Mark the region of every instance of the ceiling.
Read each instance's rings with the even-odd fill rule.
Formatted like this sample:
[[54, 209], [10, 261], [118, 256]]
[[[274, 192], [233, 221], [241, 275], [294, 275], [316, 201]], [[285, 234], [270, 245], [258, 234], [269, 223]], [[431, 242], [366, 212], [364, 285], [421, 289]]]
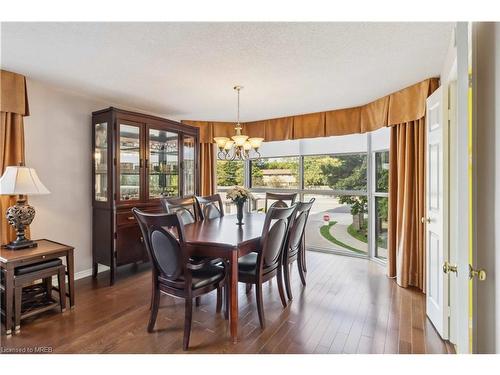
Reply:
[[236, 83], [244, 86], [241, 96], [241, 115], [243, 121], [249, 121], [360, 105], [432, 76], [439, 75], [451, 37], [453, 23], [211, 23], [1, 23], [1, 64], [3, 69], [14, 71], [56, 86], [117, 104], [179, 119], [234, 121], [236, 116], [236, 96], [232, 88]]

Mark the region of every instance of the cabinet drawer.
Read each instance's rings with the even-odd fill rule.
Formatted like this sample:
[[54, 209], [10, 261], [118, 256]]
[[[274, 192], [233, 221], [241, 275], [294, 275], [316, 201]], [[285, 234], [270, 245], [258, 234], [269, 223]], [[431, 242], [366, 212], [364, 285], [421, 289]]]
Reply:
[[126, 210], [128, 211], [118, 212], [116, 215], [116, 222], [118, 226], [119, 226], [127, 224], [136, 223], [136, 219], [134, 215], [131, 210]]
[[[132, 211], [128, 209], [120, 211], [119, 210], [116, 214], [116, 220], [117, 226], [127, 225], [128, 224], [137, 223], [136, 219]], [[141, 209], [141, 211], [151, 213], [159, 213], [163, 212], [161, 208], [162, 207], [152, 207], [154, 208]]]

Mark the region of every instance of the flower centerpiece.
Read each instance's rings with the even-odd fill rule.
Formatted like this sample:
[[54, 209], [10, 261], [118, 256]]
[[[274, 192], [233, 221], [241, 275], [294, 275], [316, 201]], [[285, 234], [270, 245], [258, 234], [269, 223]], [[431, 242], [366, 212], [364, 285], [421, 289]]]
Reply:
[[236, 186], [227, 191], [226, 198], [234, 202], [237, 208], [237, 225], [243, 225], [242, 219], [243, 217], [243, 206], [245, 202], [249, 199], [253, 198], [253, 197], [249, 190], [243, 187]]

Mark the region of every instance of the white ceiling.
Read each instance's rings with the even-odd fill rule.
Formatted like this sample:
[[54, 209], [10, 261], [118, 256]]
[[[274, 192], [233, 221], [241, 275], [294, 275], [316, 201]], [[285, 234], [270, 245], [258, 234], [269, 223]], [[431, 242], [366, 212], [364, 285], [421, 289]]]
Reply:
[[234, 121], [236, 114], [236, 98], [232, 88], [236, 83], [244, 86], [241, 96], [242, 120], [247, 121], [360, 105], [439, 73], [451, 38], [452, 23], [1, 23], [1, 67], [54, 85], [121, 105], [181, 119], [196, 119]]

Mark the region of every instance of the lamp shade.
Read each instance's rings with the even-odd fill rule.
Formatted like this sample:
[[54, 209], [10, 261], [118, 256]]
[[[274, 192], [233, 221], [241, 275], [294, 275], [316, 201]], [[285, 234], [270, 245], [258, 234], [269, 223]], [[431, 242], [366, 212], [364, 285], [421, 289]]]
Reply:
[[49, 190], [44, 186], [38, 177], [36, 171], [32, 168], [17, 166], [8, 166], [0, 179], [0, 195], [35, 195], [50, 194]]

